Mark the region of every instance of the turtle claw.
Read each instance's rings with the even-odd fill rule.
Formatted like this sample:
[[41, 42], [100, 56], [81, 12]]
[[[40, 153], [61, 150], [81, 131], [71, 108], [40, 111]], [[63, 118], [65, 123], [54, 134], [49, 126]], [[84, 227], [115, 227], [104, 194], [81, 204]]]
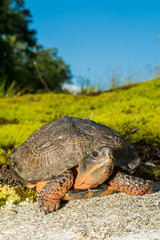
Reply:
[[53, 213], [51, 212], [58, 210], [60, 206], [60, 200], [58, 199], [45, 199], [45, 195], [42, 199], [42, 197], [41, 195], [38, 199], [38, 203], [39, 207], [43, 210], [45, 214], [49, 213]]

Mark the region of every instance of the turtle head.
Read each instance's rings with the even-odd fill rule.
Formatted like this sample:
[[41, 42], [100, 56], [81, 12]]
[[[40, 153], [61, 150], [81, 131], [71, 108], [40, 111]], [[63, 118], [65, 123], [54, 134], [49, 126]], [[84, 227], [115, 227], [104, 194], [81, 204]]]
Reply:
[[111, 174], [113, 170], [114, 165], [113, 158], [113, 150], [111, 147], [107, 146], [102, 146], [92, 152], [82, 159], [79, 164], [79, 167], [77, 176], [75, 180], [74, 188], [77, 189], [86, 189], [90, 188], [95, 187], [101, 184], [106, 180], [108, 179]]

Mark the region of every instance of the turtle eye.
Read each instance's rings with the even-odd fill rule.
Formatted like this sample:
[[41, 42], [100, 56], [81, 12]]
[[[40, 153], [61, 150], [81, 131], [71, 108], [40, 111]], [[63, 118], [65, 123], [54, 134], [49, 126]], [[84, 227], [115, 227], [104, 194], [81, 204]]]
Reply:
[[98, 152], [97, 151], [93, 151], [92, 154], [93, 157], [98, 157]]

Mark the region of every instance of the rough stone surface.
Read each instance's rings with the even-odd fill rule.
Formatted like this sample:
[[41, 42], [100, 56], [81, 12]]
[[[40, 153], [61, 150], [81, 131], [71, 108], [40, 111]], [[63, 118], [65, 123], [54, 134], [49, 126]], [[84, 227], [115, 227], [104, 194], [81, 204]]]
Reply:
[[83, 200], [78, 200], [70, 201], [63, 205], [60, 210], [51, 214], [44, 215], [38, 207], [37, 203], [23, 202], [18, 205], [6, 205], [0, 212], [0, 240], [10, 240], [14, 239], [19, 240], [34, 240], [32, 239], [41, 240], [82, 240], [102, 239], [111, 240], [139, 240], [160, 240], [160, 192], [158, 192], [150, 195], [136, 196], [131, 196], [121, 193], [117, 193], [102, 197]]

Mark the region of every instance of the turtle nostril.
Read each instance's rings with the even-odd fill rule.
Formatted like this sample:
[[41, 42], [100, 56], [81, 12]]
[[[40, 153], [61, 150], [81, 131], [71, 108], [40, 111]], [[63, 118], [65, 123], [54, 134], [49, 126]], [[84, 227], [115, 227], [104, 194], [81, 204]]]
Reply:
[[113, 153], [109, 153], [109, 156], [112, 160], [114, 158]]

